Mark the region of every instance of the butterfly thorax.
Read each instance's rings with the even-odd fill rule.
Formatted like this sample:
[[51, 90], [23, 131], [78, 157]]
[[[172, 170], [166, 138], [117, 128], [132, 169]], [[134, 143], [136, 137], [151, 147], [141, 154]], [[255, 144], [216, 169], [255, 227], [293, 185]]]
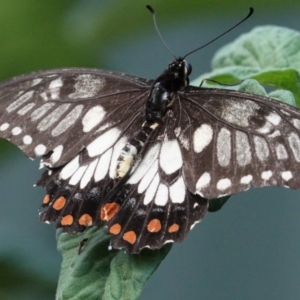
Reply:
[[166, 113], [167, 109], [172, 106], [172, 104], [175, 99], [176, 93], [184, 88], [189, 85], [189, 77], [188, 77], [191, 73], [192, 69], [190, 64], [181, 58], [177, 58], [176, 60], [169, 64], [168, 68], [155, 80], [150, 91], [146, 106], [146, 117], [148, 121], [160, 122]]
[[170, 63], [168, 67], [154, 82], [150, 91], [146, 106], [146, 120], [139, 131], [135, 135], [123, 148], [119, 157], [116, 172], [116, 178], [123, 178], [128, 175], [133, 165], [141, 150], [153, 131], [158, 127], [166, 113], [167, 109], [171, 107], [175, 99], [177, 91], [181, 90], [189, 84], [189, 76], [191, 72], [191, 67], [189, 63], [178, 57], [174, 62]]

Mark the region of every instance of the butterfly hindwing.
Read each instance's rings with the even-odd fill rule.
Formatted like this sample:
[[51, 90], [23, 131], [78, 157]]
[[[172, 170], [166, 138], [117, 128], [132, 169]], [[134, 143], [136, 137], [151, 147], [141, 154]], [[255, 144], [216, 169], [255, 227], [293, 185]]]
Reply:
[[[132, 253], [138, 253], [141, 249], [148, 247], [152, 249], [159, 248], [166, 243], [183, 240], [193, 225], [201, 220], [207, 211], [207, 200], [197, 195], [194, 195], [187, 190], [182, 170], [183, 163], [180, 148], [174, 132], [174, 117], [171, 111], [166, 118], [164, 125], [159, 126], [150, 134], [125, 183], [120, 185], [114, 176], [117, 156], [113, 153], [119, 153], [129, 140], [125, 136], [119, 139], [113, 147], [97, 158], [91, 159], [87, 151], [83, 150], [75, 159], [63, 167], [45, 172], [38, 184], [46, 188], [47, 194], [44, 203], [44, 210], [40, 216], [42, 221], [55, 222], [57, 227], [62, 227], [67, 232], [76, 232], [82, 230], [87, 226], [96, 225], [108, 226], [108, 230], [112, 235], [111, 245], [115, 248], [123, 248]], [[64, 174], [69, 172], [69, 178]]]

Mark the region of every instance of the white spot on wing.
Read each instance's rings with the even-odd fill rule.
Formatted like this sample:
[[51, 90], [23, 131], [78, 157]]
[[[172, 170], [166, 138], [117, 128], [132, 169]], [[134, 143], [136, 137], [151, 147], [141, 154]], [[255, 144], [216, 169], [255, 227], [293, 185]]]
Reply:
[[42, 92], [41, 94], [40, 92], [40, 97], [45, 101], [49, 100], [47, 95], [46, 92]]
[[85, 114], [85, 115], [82, 120], [83, 130], [83, 132], [89, 132], [102, 121], [106, 113], [103, 108], [102, 106], [98, 105], [93, 107]]
[[231, 185], [231, 180], [227, 178], [226, 178], [219, 180], [217, 183], [217, 188], [218, 190], [223, 191], [230, 187]]
[[247, 176], [243, 176], [240, 181], [241, 184], [248, 184], [253, 180], [253, 176], [251, 175], [245, 175]]
[[294, 126], [298, 129], [300, 129], [300, 120], [298, 119], [293, 119], [292, 122]]
[[77, 169], [78, 169], [80, 165], [79, 164], [79, 157], [78, 155], [64, 167], [63, 168], [60, 173], [60, 177], [65, 180], [72, 176]]
[[182, 176], [178, 178], [176, 182], [171, 185], [169, 189], [170, 195], [170, 196], [172, 203], [183, 203], [185, 199], [186, 191], [186, 187], [183, 179]]
[[0, 127], [0, 131], [4, 131], [9, 128], [9, 124], [7, 123], [3, 123]]
[[159, 176], [160, 175], [156, 174], [150, 185], [147, 190], [145, 194], [144, 203], [143, 201], [144, 205], [148, 205], [153, 199], [156, 193], [159, 183]]
[[210, 174], [207, 172], [205, 172], [198, 180], [196, 184], [196, 188], [197, 192], [201, 195], [201, 191], [202, 189], [207, 187], [210, 184], [211, 178]]
[[257, 130], [258, 132], [264, 134], [269, 133], [272, 129], [273, 127], [271, 123], [267, 122], [262, 126], [262, 127]]
[[148, 187], [153, 179], [158, 170], [158, 162], [156, 159], [155, 161], [150, 168], [143, 177], [138, 187], [138, 193], [140, 194], [144, 192]]
[[93, 157], [101, 154], [105, 152], [108, 148], [112, 147], [115, 142], [117, 141], [120, 136], [121, 132], [119, 129], [115, 127], [103, 133], [88, 145], [86, 148], [90, 157]]
[[23, 143], [26, 145], [30, 145], [32, 142], [32, 137], [29, 135], [25, 135], [23, 138]]
[[15, 135], [19, 135], [22, 131], [22, 129], [21, 128], [17, 126], [18, 127], [14, 127], [12, 130], [12, 134]]
[[35, 91], [31, 90], [20, 96], [6, 108], [6, 111], [9, 113], [13, 111], [19, 107], [31, 98]]
[[40, 144], [36, 146], [34, 150], [34, 151], [37, 156], [41, 156], [45, 154], [46, 152], [46, 146], [42, 144]]
[[240, 166], [244, 166], [250, 163], [251, 161], [251, 153], [249, 141], [246, 133], [240, 131], [236, 131], [236, 136], [235, 140], [236, 148], [236, 158], [239, 165]]
[[275, 130], [275, 131], [267, 136], [270, 138], [274, 138], [280, 136], [281, 134], [279, 130]]
[[180, 148], [177, 140], [175, 139], [170, 141], [166, 140], [164, 141], [161, 148], [160, 156], [159, 160], [160, 166], [164, 172], [168, 175], [169, 175], [181, 168], [183, 163]]
[[59, 120], [62, 115], [67, 111], [70, 105], [71, 104], [63, 104], [59, 106], [53, 111], [49, 114], [38, 124], [37, 129], [40, 131], [44, 131], [51, 127], [55, 122]]
[[56, 104], [53, 103], [45, 103], [45, 104], [33, 111], [31, 115], [31, 120], [34, 121], [38, 120], [40, 118], [49, 110]]
[[213, 131], [211, 126], [207, 124], [202, 124], [200, 127], [195, 130], [193, 138], [194, 144], [194, 150], [196, 153], [200, 153], [206, 146], [208, 146], [212, 139], [213, 135]]
[[112, 153], [112, 149], [110, 149], [104, 153], [99, 160], [99, 162], [95, 171], [95, 175], [94, 176], [95, 182], [97, 182], [103, 179], [106, 175], [108, 171], [110, 163]]
[[98, 162], [98, 158], [91, 163], [89, 165], [81, 180], [80, 184], [80, 188], [83, 189], [86, 187], [91, 180], [94, 174], [94, 172]]
[[148, 150], [143, 159], [138, 166], [128, 181], [129, 184], [135, 184], [139, 182], [157, 158], [159, 153], [159, 144], [157, 144], [153, 146]]
[[257, 156], [260, 161], [263, 161], [267, 159], [269, 155], [269, 149], [266, 141], [264, 138], [257, 136], [256, 136], [253, 138], [255, 147], [256, 153]]
[[283, 178], [285, 181], [289, 181], [292, 177], [293, 179], [293, 176], [291, 172], [289, 171], [285, 171], [281, 173], [282, 180]]
[[279, 160], [283, 160], [288, 158], [288, 154], [284, 145], [280, 143], [279, 142], [276, 146], [276, 155]]
[[87, 168], [87, 166], [81, 166], [81, 168], [80, 166], [78, 170], [77, 168], [77, 170], [72, 176], [69, 182], [70, 185], [77, 185], [78, 183], [81, 179], [84, 173]]
[[17, 112], [19, 115], [24, 115], [33, 108], [36, 104], [32, 102], [33, 103], [29, 103], [22, 108]]
[[256, 115], [256, 110], [260, 109], [259, 105], [252, 101], [251, 100], [233, 101], [230, 99], [224, 99], [222, 102], [223, 106], [223, 110], [221, 110], [222, 113], [221, 117], [223, 118], [227, 121], [235, 125], [245, 127], [249, 126], [249, 117]]
[[165, 206], [168, 201], [168, 189], [166, 185], [161, 183], [160, 184], [157, 191], [156, 196], [154, 201], [156, 205], [161, 206]]
[[267, 121], [268, 121], [275, 126], [279, 125], [280, 121], [281, 121], [281, 117], [277, 114], [273, 112], [272, 112], [267, 116], [266, 117]]
[[60, 158], [62, 154], [63, 149], [63, 145], [61, 145], [57, 146], [57, 147], [53, 149], [53, 152], [50, 159], [53, 164], [59, 161]]
[[61, 122], [57, 124], [57, 126], [53, 129], [51, 133], [54, 137], [58, 136], [63, 133], [67, 130], [76, 122], [80, 115], [82, 111], [83, 107], [83, 105], [78, 105], [72, 109], [64, 118]]
[[231, 157], [231, 134], [229, 130], [225, 128], [222, 128], [219, 132], [217, 138], [217, 156], [219, 164], [223, 167], [225, 167], [229, 165]]
[[77, 76], [75, 86], [74, 84], [75, 90], [76, 91], [69, 95], [69, 98], [72, 99], [85, 98], [89, 98], [94, 96], [104, 87], [105, 83], [105, 82], [104, 78], [97, 77], [92, 75], [93, 74], [82, 74]]
[[269, 170], [267, 171], [263, 171], [261, 175], [261, 178], [264, 180], [268, 180], [272, 177], [273, 173], [273, 172]]
[[58, 78], [50, 82], [49, 87], [49, 91], [51, 95], [52, 100], [53, 99], [57, 99], [58, 98], [60, 93], [60, 89], [63, 85], [63, 82], [61, 78]]
[[295, 158], [297, 162], [300, 162], [300, 140], [298, 134], [297, 134], [293, 132], [289, 135], [288, 139], [289, 143], [289, 144], [291, 148]]
[[32, 81], [32, 85], [30, 86], [34, 86], [40, 83], [42, 80], [41, 78], [37, 78]]

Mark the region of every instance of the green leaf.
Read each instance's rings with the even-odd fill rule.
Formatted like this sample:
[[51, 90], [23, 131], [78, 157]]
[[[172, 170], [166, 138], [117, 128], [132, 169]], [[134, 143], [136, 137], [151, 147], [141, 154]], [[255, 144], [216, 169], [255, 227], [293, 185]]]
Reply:
[[[116, 299], [123, 299], [134, 300], [139, 296], [146, 282], [159, 265], [171, 248], [170, 243], [159, 250], [152, 251], [148, 249], [144, 249], [139, 255], [130, 255], [121, 250], [109, 250], [109, 236], [104, 229], [93, 227], [80, 234], [69, 235], [64, 233], [60, 230], [57, 231], [58, 249], [62, 255], [63, 259], [60, 276], [57, 289], [56, 300], [66, 300], [85, 299], [94, 300], [103, 299], [107, 300]], [[79, 255], [78, 252], [79, 246], [83, 239], [88, 239], [83, 245]]]
[[300, 33], [291, 29], [275, 26], [260, 26], [262, 27], [257, 27], [248, 33], [242, 35], [236, 40], [221, 48], [215, 55], [212, 62], [212, 69], [218, 69], [231, 66], [239, 66], [249, 68], [249, 67], [256, 68], [262, 71], [274, 69], [282, 69], [291, 68], [300, 71]]
[[300, 104], [300, 34], [294, 30], [273, 26], [258, 27], [248, 33], [243, 35], [233, 42], [225, 46], [218, 51], [213, 59], [212, 66], [214, 67], [212, 72], [201, 76], [198, 81], [209, 78], [213, 79], [223, 84], [233, 84], [248, 78], [256, 79], [261, 84], [269, 86], [272, 88], [288, 90], [292, 92], [298, 104]]

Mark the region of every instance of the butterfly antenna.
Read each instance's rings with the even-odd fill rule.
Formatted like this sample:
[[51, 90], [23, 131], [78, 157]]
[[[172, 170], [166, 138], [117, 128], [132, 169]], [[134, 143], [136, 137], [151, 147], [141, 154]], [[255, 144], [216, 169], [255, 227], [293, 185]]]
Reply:
[[243, 19], [235, 25], [226, 31], [209, 42], [202, 46], [190, 52], [183, 57], [183, 59], [187, 57], [189, 55], [207, 46], [215, 41], [232, 30], [238, 26], [245, 21], [253, 14], [254, 10], [252, 7], [250, 7], [248, 15]]
[[161, 40], [164, 45], [173, 56], [176, 60], [176, 56], [175, 55], [168, 46], [165, 42], [158, 28], [156, 21], [156, 15], [154, 10], [150, 5], [146, 5], [146, 7], [151, 13], [153, 18], [153, 22], [156, 30]]

